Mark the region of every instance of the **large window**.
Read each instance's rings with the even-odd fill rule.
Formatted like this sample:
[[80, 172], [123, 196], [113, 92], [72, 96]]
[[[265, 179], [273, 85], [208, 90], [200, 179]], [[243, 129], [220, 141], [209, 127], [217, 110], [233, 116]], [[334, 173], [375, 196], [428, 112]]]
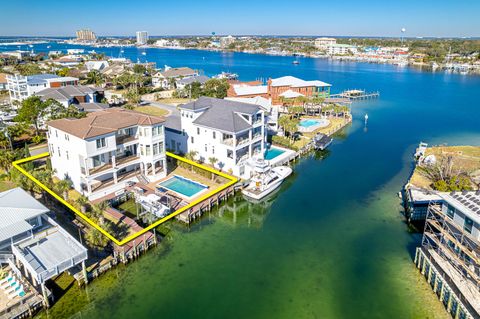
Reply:
[[455, 210], [453, 206], [447, 204], [447, 208], [446, 212], [447, 216], [451, 218], [452, 219], [454, 218], [454, 214]]
[[473, 225], [473, 220], [469, 219], [471, 218], [465, 217], [464, 222], [464, 230], [469, 233], [473, 232], [472, 231]]
[[98, 149], [102, 148], [106, 146], [106, 142], [105, 138], [101, 138], [96, 140], [96, 145], [97, 149]]

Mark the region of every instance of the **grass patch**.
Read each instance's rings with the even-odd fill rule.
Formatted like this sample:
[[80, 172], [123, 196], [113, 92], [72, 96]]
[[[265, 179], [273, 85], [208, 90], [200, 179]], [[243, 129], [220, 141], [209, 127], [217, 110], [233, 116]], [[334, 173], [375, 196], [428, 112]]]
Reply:
[[0, 192], [6, 191], [7, 190], [12, 189], [16, 187], [16, 184], [14, 182], [8, 181], [0, 181]]
[[169, 114], [169, 111], [158, 107], [152, 106], [138, 106], [140, 107], [136, 107], [134, 110], [142, 113], [154, 116], [158, 116], [162, 117], [165, 116]]

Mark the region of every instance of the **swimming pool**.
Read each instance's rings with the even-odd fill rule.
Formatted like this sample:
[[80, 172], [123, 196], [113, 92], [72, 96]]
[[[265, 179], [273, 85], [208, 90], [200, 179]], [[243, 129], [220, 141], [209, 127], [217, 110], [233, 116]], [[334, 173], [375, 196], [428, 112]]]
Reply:
[[310, 118], [306, 119], [302, 119], [298, 125], [299, 131], [304, 132], [311, 132], [315, 130], [320, 128], [327, 127], [330, 123], [331, 122], [327, 119], [313, 119]]
[[284, 153], [285, 153], [285, 150], [280, 149], [272, 146], [265, 151], [264, 158], [266, 160], [271, 160], [279, 156]]
[[204, 185], [177, 175], [174, 176], [158, 184], [157, 188], [163, 188], [177, 193], [187, 197], [191, 197], [208, 188], [208, 186]]

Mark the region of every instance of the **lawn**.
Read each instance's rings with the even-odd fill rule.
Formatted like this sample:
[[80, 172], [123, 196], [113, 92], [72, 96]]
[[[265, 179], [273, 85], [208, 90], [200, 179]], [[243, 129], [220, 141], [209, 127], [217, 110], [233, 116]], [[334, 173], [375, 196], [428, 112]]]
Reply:
[[169, 114], [169, 111], [165, 109], [159, 108], [161, 107], [149, 106], [138, 106], [140, 107], [136, 107], [134, 110], [142, 113], [154, 116], [161, 116], [159, 117], [165, 116]]
[[0, 192], [2, 192], [16, 187], [16, 184], [10, 181], [0, 181]]
[[[475, 180], [480, 177], [480, 147], [470, 146], [437, 146], [427, 148], [425, 155], [435, 155], [438, 163], [440, 158], [447, 156], [453, 156], [453, 169], [456, 171], [463, 171], [470, 175]], [[432, 182], [426, 175], [424, 168], [417, 165], [409, 182], [415, 186], [430, 189]]]
[[123, 203], [118, 206], [118, 210], [122, 211], [124, 213], [129, 217], [133, 219], [136, 219], [137, 215], [137, 206], [134, 198], [132, 198]]
[[347, 124], [350, 118], [336, 117], [329, 117], [328, 119], [330, 122], [328, 126], [318, 129], [312, 132], [308, 132], [302, 133], [303, 136], [299, 137], [301, 138], [297, 140], [292, 144], [298, 149], [300, 149], [306, 145], [317, 133], [321, 133], [327, 135], [332, 135]]
[[181, 98], [161, 98], [157, 100], [157, 101], [161, 103], [168, 104], [176, 106], [180, 104], [184, 104], [192, 101], [195, 99]]

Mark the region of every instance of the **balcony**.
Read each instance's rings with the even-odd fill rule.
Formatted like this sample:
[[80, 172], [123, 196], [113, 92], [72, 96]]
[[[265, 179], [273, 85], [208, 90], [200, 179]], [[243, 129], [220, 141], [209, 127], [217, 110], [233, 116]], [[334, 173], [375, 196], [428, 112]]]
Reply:
[[119, 135], [117, 136], [116, 137], [116, 144], [119, 145], [119, 144], [123, 144], [131, 142], [138, 140], [138, 139], [136, 136], [132, 135]]
[[123, 156], [117, 157], [115, 163], [115, 165], [116, 167], [133, 162], [141, 158], [136, 154], [132, 154], [134, 155]]
[[113, 165], [111, 161], [107, 162], [109, 163], [105, 163], [101, 165], [95, 167], [88, 170], [89, 174], [89, 175], [94, 174], [100, 173], [101, 172], [106, 171], [113, 168]]
[[233, 146], [234, 145], [234, 141], [233, 138], [226, 138], [228, 139], [223, 139], [221, 142], [221, 143], [229, 146]]

